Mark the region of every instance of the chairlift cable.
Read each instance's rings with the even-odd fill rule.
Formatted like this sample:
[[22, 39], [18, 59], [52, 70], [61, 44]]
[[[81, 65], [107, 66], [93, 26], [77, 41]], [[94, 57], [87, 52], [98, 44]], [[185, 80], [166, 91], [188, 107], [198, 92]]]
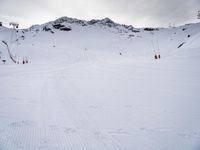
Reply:
[[151, 40], [151, 41], [153, 48], [154, 53], [156, 54], [155, 48], [153, 40]]
[[160, 54], [160, 49], [158, 40], [157, 39], [157, 45], [158, 51]]

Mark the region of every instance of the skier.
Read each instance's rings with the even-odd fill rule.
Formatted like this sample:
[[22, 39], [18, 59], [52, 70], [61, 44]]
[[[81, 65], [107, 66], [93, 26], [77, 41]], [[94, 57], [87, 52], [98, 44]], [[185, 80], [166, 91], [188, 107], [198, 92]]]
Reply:
[[26, 63], [28, 63], [28, 60], [26, 56]]
[[158, 59], [158, 57], [156, 53], [154, 57], [156, 58], [154, 59]]
[[158, 56], [159, 60], [161, 57], [159, 53]]

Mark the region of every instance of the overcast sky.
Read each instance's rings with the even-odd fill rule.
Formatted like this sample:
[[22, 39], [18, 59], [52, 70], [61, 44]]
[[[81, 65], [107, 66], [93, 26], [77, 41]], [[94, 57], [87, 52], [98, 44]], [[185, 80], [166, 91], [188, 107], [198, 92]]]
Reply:
[[14, 21], [19, 23], [21, 28], [28, 27], [34, 24], [41, 24], [58, 18], [64, 16], [87, 20], [94, 19], [101, 19], [107, 17], [118, 23], [126, 24], [130, 24], [136, 27], [142, 27], [146, 26], [157, 27], [164, 27], [168, 26], [170, 22], [179, 25], [191, 22], [197, 22], [197, 10], [200, 9], [200, 0], [0, 0], [0, 20], [6, 25], [9, 21]]

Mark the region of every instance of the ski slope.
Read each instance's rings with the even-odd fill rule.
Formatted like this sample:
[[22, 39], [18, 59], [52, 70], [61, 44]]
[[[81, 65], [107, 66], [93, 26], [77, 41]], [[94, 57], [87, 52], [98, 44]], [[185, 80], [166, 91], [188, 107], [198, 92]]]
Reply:
[[[0, 44], [2, 58], [7, 60], [6, 64], [0, 63], [0, 150], [134, 150], [200, 150], [200, 96], [199, 92], [200, 86], [200, 43], [200, 24], [191, 24], [175, 28], [146, 31], [142, 29], [133, 29], [141, 32], [127, 31], [127, 27], [114, 23], [107, 26], [108, 19], [101, 20], [96, 23], [88, 26], [88, 22], [68, 18], [69, 19], [61, 23], [73, 30], [69, 31], [60, 31], [51, 26], [59, 20], [40, 25], [34, 26], [23, 33], [23, 29], [19, 30], [18, 37], [23, 35], [25, 39], [19, 38], [19, 45], [9, 43], [13, 55], [20, 60], [24, 57], [28, 57], [29, 65], [14, 64], [10, 61], [4, 45]], [[0, 40], [10, 41], [11, 30], [1, 26], [0, 31]], [[161, 54], [161, 60], [154, 60], [154, 49]], [[44, 26], [50, 27], [54, 33], [43, 31]], [[181, 43], [185, 43], [182, 47], [178, 48]]]

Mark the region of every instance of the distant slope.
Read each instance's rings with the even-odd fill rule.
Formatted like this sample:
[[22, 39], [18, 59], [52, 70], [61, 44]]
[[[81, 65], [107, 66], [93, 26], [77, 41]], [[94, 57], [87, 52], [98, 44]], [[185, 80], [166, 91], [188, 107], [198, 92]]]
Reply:
[[[200, 38], [200, 23], [184, 25], [184, 26], [173, 28], [135, 28], [130, 25], [122, 25], [114, 22], [108, 18], [100, 20], [95, 20], [87, 21], [75, 19], [73, 18], [63, 17], [53, 21], [40, 25], [35, 25], [27, 29], [23, 29], [18, 31], [17, 35], [19, 44], [17, 46], [16, 42], [10, 44], [12, 31], [9, 29], [4, 27], [0, 27], [0, 41], [4, 40], [8, 42], [14, 55], [20, 59], [24, 57], [28, 57], [33, 60], [38, 61], [50, 61], [55, 58], [60, 58], [64, 55], [65, 51], [63, 50], [74, 51], [82, 51], [86, 50], [91, 51], [102, 51], [111, 53], [117, 55], [121, 52], [125, 56], [137, 58], [152, 58], [155, 52], [160, 52], [163, 58], [167, 57], [178, 56], [181, 51], [187, 51], [196, 49], [200, 48], [199, 40]], [[4, 46], [1, 42], [0, 47], [2, 53], [2, 57], [8, 58], [7, 53]], [[43, 57], [49, 55], [49, 57]], [[60, 50], [60, 53], [57, 52]], [[194, 55], [196, 55], [196, 51]]]

